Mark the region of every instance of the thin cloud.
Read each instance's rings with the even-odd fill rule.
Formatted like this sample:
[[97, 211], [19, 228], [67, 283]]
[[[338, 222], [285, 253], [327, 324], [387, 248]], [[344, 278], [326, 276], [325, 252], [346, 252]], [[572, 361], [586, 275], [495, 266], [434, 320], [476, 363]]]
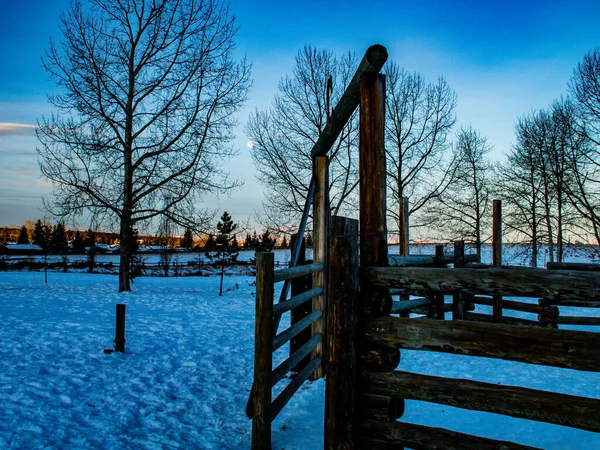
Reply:
[[35, 134], [36, 125], [26, 124], [13, 123], [9, 122], [0, 122], [0, 135], [7, 136], [7, 135], [20, 136], [31, 136]]

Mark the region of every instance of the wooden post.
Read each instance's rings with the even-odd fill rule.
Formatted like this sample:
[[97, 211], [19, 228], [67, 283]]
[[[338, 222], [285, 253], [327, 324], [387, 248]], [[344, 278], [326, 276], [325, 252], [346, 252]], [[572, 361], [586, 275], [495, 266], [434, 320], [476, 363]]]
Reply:
[[[501, 200], [493, 200], [493, 239], [492, 243], [493, 251], [493, 266], [496, 268], [502, 268], [502, 221]], [[494, 295], [493, 298], [493, 321], [497, 323], [502, 323], [502, 296]]]
[[[453, 299], [452, 320], [464, 320], [464, 295], [461, 291], [453, 295]], [[464, 268], [465, 261], [464, 254], [464, 241], [454, 241], [454, 268]]]
[[[314, 207], [313, 211], [314, 223], [314, 240], [313, 255], [315, 263], [320, 263], [327, 267], [326, 257], [329, 211], [329, 202], [328, 157], [324, 156], [315, 157], [316, 186]], [[312, 306], [312, 311], [320, 311], [324, 313], [326, 300], [325, 294], [317, 296], [313, 299]], [[325, 330], [323, 316], [312, 323], [312, 336], [319, 334], [325, 336]], [[325, 271], [321, 271], [313, 274], [313, 283], [314, 287], [322, 287], [325, 291]], [[323, 352], [323, 341], [321, 341], [312, 352], [312, 359], [319, 358], [324, 361]], [[316, 380], [324, 376], [324, 370], [322, 364], [311, 375], [310, 380]]]
[[360, 92], [360, 133], [359, 148], [360, 210], [360, 231], [361, 237], [360, 266], [388, 266], [386, 214], [386, 157], [384, 143], [385, 111], [385, 76], [378, 74], [367, 74], [361, 76]]
[[[295, 296], [312, 289], [312, 276], [311, 275], [295, 278], [291, 280], [291, 297]], [[290, 341], [290, 357], [307, 342], [311, 339], [312, 330], [309, 327], [301, 332]], [[293, 325], [308, 315], [312, 312], [312, 302], [307, 302], [291, 310], [290, 315], [290, 325]], [[301, 241], [296, 266], [300, 266], [306, 264], [305, 245], [305, 239]], [[311, 357], [308, 355], [298, 363], [291, 371], [300, 372], [310, 361]], [[298, 238], [298, 234], [292, 234], [290, 242], [290, 247], [294, 247]]]
[[409, 206], [408, 197], [401, 197], [399, 205], [399, 256], [409, 256]]
[[126, 304], [116, 304], [116, 336], [114, 342], [115, 351], [125, 353], [125, 324]]
[[356, 350], [355, 346], [357, 326], [358, 292], [358, 221], [342, 217], [331, 217], [328, 263], [329, 263], [327, 288], [327, 327], [326, 372], [325, 417], [325, 449], [354, 449], [354, 412], [356, 365]]
[[274, 285], [273, 281], [274, 273], [274, 253], [257, 253], [256, 258], [256, 306], [255, 339], [254, 375], [253, 398], [254, 412], [252, 420], [252, 450], [271, 449], [271, 405], [272, 371], [273, 307]]
[[[442, 320], [445, 318], [444, 311], [444, 293], [436, 293], [434, 300], [434, 309], [435, 307], [434, 315], [435, 319]], [[444, 244], [438, 244], [435, 248], [435, 266], [441, 268], [445, 267]]]

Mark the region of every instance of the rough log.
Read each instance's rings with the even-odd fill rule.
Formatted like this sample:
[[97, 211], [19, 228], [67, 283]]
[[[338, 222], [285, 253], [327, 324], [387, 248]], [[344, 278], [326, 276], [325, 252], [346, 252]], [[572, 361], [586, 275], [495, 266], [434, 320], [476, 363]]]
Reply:
[[600, 308], [600, 300], [592, 300], [588, 299], [580, 300], [567, 300], [558, 298], [556, 299], [548, 299], [544, 298], [538, 300], [538, 304], [543, 305], [551, 305], [564, 306], [577, 307], [596, 308]]
[[365, 314], [376, 316], [385, 316], [390, 314], [392, 310], [393, 302], [391, 295], [387, 291], [377, 290], [372, 290], [370, 291], [361, 292], [360, 297], [361, 308]]
[[521, 327], [499, 324], [487, 324], [465, 321], [454, 321], [418, 320], [392, 317], [367, 319], [363, 335], [367, 341], [380, 345], [413, 350], [424, 350], [495, 358], [588, 371], [600, 371], [600, 334], [596, 333], [545, 328]]
[[325, 449], [352, 449], [354, 441], [354, 417], [356, 369], [357, 369], [356, 342], [358, 315], [358, 238], [358, 220], [333, 216], [330, 223], [329, 258], [327, 289], [327, 337], [325, 369], [327, 374], [325, 397]]
[[[392, 255], [388, 255], [388, 263], [390, 267], [438, 267], [436, 257], [433, 255], [410, 255], [406, 256]], [[479, 259], [478, 255], [474, 254], [467, 254], [465, 257], [465, 261], [475, 265]], [[443, 266], [454, 262], [454, 254], [445, 254], [443, 258]]]
[[362, 418], [385, 421], [394, 421], [403, 416], [405, 408], [405, 403], [403, 399], [393, 398], [388, 396], [360, 393], [357, 397], [357, 410]]
[[410, 311], [416, 308], [424, 306], [428, 306], [432, 304], [432, 299], [424, 297], [417, 298], [408, 300], [394, 301], [391, 309], [391, 313], [397, 313], [401, 311]]
[[[524, 319], [507, 316], [503, 316], [501, 319], [503, 324], [517, 326], [525, 326], [538, 327], [551, 326], [551, 324], [548, 324], [541, 321]], [[476, 313], [468, 312], [465, 315], [465, 320], [488, 323], [496, 323], [492, 315]]]
[[562, 262], [547, 262], [546, 266], [548, 270], [560, 270], [583, 271], [600, 271], [600, 264], [586, 263]]
[[370, 449], [369, 444], [373, 438], [376, 444], [384, 440], [388, 442], [388, 447], [379, 447], [382, 448], [395, 449], [399, 446], [406, 446], [410, 448], [433, 450], [540, 450], [536, 448], [505, 441], [500, 441], [456, 432], [440, 428], [429, 427], [415, 424], [396, 422], [388, 422], [369, 420], [360, 423], [359, 428], [360, 435], [359, 442], [364, 442], [366, 446], [360, 448]]
[[317, 263], [311, 264], [289, 268], [282, 269], [275, 271], [274, 276], [274, 283], [279, 282], [295, 278], [313, 274], [316, 272], [323, 270], [323, 264]]
[[[273, 312], [274, 316], [279, 316], [283, 314], [304, 304], [318, 295], [323, 293], [323, 287], [319, 287], [304, 292], [300, 294], [296, 295], [285, 301], [274, 305]], [[297, 321], [293, 322], [296, 323]]]
[[395, 348], [365, 344], [362, 348], [359, 349], [360, 369], [383, 372], [390, 372], [397, 368], [401, 359], [400, 352]]
[[387, 49], [381, 45], [377, 44], [368, 48], [356, 71], [356, 72], [332, 113], [331, 118], [331, 125], [321, 132], [317, 141], [310, 152], [313, 157], [326, 155], [359, 104], [360, 100], [360, 79], [363, 74], [378, 74], [388, 57]]
[[[306, 298], [306, 292], [312, 290], [312, 275], [295, 278], [291, 281], [291, 299], [285, 300], [287, 296], [279, 299], [279, 303], [274, 305], [274, 315], [275, 327], [279, 327], [277, 321], [281, 314], [291, 306], [293, 307], [290, 312], [290, 326], [301, 320], [312, 312], [312, 302], [307, 301], [296, 305], [293, 303], [299, 303], [299, 296]], [[306, 329], [290, 341], [289, 351], [290, 357], [307, 342], [311, 339], [311, 329]], [[303, 238], [300, 243], [300, 250], [295, 264], [290, 264], [290, 267], [306, 265], [314, 261], [306, 261], [305, 242]], [[298, 372], [310, 362], [310, 355], [299, 361], [297, 366], [292, 369], [296, 372]], [[293, 252], [296, 248], [296, 244], [301, 233], [291, 235], [290, 243]], [[284, 284], [282, 291], [286, 288]]]
[[254, 379], [254, 383], [251, 394], [253, 401], [249, 407], [253, 409], [252, 432], [252, 450], [271, 448], [271, 393], [272, 384], [271, 380], [272, 372], [272, 352], [273, 316], [272, 312], [274, 291], [273, 279], [274, 269], [274, 253], [257, 253], [256, 260], [257, 273], [256, 278], [256, 301]]
[[[559, 312], [557, 307], [546, 306], [542, 306], [538, 304], [527, 303], [503, 299], [502, 304], [503, 309], [516, 310], [516, 311], [527, 312], [534, 314], [544, 314], [550, 317], [558, 317]], [[470, 298], [473, 303], [492, 306], [493, 300], [491, 297], [474, 296]]]
[[[296, 375], [290, 383], [277, 397], [273, 402], [270, 409], [271, 421], [279, 414], [282, 409], [288, 402], [294, 394], [309, 377], [314, 370], [321, 364], [321, 360], [317, 358], [312, 360], [301, 372]], [[272, 447], [263, 447], [263, 449], [269, 449]]]
[[571, 325], [594, 326], [600, 326], [600, 317], [593, 317], [571, 316], [560, 316], [555, 319], [544, 318], [546, 322], [565, 325]]
[[313, 324], [315, 320], [319, 319], [322, 315], [322, 311], [313, 311], [313, 312], [295, 324], [291, 326], [277, 335], [273, 339], [273, 345], [272, 352], [278, 349], [282, 346], [300, 333], [300, 332]]
[[462, 291], [466, 293], [527, 297], [544, 297], [549, 299], [576, 300], [591, 304], [600, 302], [600, 282], [594, 273], [561, 271], [549, 271], [542, 269], [523, 269], [517, 270], [495, 269], [442, 269], [383, 267], [360, 267], [361, 285], [369, 284], [376, 287], [401, 288], [413, 290], [430, 290], [448, 293]]
[[512, 386], [506, 386], [462, 379], [453, 379], [398, 371], [386, 374], [371, 372], [362, 372], [363, 386], [368, 387], [367, 393], [430, 402], [472, 410], [488, 412], [571, 427], [596, 432], [600, 432], [600, 400]]

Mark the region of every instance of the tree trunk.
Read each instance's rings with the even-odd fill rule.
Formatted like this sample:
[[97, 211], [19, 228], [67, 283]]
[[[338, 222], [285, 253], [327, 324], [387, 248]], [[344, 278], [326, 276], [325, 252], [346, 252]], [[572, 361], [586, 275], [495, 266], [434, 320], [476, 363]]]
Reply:
[[133, 232], [130, 214], [130, 212], [125, 212], [121, 219], [120, 240], [120, 255], [119, 278], [119, 292], [127, 291], [131, 291], [130, 280], [130, 264]]
[[224, 261], [222, 261], [221, 268], [220, 286], [219, 292], [219, 296], [222, 296], [222, 292], [224, 273], [224, 268], [225, 266]]

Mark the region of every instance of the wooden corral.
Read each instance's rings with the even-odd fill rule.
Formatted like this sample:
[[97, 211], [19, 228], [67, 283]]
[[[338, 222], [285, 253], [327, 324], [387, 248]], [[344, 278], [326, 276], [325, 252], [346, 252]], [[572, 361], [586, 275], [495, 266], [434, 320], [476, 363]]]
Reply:
[[[274, 271], [272, 254], [257, 255], [257, 281], [255, 382], [246, 413], [253, 418], [253, 449], [271, 449], [271, 421], [306, 379], [326, 376], [325, 421], [325, 449], [383, 449], [408, 447], [418, 449], [524, 449], [528, 446], [447, 430], [402, 422], [406, 399], [430, 402], [600, 432], [600, 400], [531, 389], [406, 372], [402, 370], [401, 349], [459, 354], [468, 357], [484, 357], [600, 373], [600, 333], [558, 329], [559, 325], [600, 325], [600, 318], [561, 315], [561, 307], [600, 308], [600, 282], [595, 265], [549, 264], [547, 269], [514, 268], [502, 264], [502, 204], [493, 201], [493, 264], [482, 265], [476, 256], [465, 254], [465, 242], [455, 241], [453, 255], [445, 254], [443, 246], [436, 246], [435, 256], [410, 255], [408, 245], [408, 200], [400, 201], [400, 255], [388, 255], [386, 219], [386, 161], [384, 145], [385, 77], [378, 73], [387, 55], [383, 46], [371, 47], [332, 116], [333, 123], [314, 146], [315, 170], [306, 204], [309, 209], [314, 197], [315, 263]], [[360, 104], [359, 168], [360, 172], [360, 221], [339, 217], [329, 217], [327, 185], [327, 152], [353, 110]], [[289, 358], [273, 370], [272, 352], [294, 338]], [[311, 305], [284, 331], [277, 330], [282, 313], [296, 311], [302, 305]], [[287, 282], [311, 275], [313, 284], [287, 298]], [[276, 399], [272, 400], [272, 387], [296, 367], [299, 372]], [[308, 214], [306, 209], [292, 254], [291, 266], [295, 266]], [[274, 286], [278, 282], [285, 282], [279, 302], [274, 304]], [[509, 310], [530, 314], [530, 318], [510, 317]], [[298, 341], [299, 332], [310, 329], [311, 334]], [[489, 314], [478, 313], [481, 305], [488, 307]]]

